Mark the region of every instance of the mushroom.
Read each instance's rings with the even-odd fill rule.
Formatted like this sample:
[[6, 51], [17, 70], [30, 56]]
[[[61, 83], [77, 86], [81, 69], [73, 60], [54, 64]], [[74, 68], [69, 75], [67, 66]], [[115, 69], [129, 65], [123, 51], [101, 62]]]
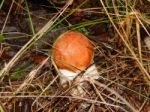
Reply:
[[99, 77], [98, 72], [96, 68], [95, 64], [93, 64], [94, 51], [94, 47], [91, 41], [85, 36], [81, 33], [76, 31], [67, 31], [58, 37], [53, 45], [52, 58], [52, 60], [56, 67], [57, 67], [58, 73], [60, 76], [60, 80], [61, 84], [65, 84], [66, 82], [71, 81], [81, 73], [82, 73], [83, 70], [84, 72], [80, 81], [80, 82], [89, 77], [94, 79], [98, 79]]

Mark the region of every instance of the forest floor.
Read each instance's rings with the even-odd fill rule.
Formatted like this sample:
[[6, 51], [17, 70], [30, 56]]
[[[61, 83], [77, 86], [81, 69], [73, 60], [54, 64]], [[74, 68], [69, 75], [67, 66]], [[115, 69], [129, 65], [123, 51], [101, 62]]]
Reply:
[[[150, 112], [150, 50], [146, 45], [144, 41], [146, 37], [150, 36], [150, 26], [149, 28], [150, 20], [150, 4], [149, 0], [73, 0], [5, 0], [1, 0], [0, 7], [0, 112], [78, 112], [138, 112]], [[73, 87], [63, 88], [61, 84], [60, 86], [58, 74], [50, 58], [51, 58], [52, 45], [59, 35], [69, 30], [77, 30], [87, 36], [94, 44], [95, 55], [94, 58], [100, 78], [94, 81], [87, 81], [88, 86], [85, 86], [86, 94], [84, 97], [80, 96], [71, 96], [69, 90]]]

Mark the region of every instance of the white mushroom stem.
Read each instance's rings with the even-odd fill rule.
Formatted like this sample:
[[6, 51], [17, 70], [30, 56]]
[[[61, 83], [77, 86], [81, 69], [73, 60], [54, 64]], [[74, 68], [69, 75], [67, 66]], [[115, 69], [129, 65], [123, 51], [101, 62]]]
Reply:
[[[77, 78], [78, 73], [73, 72], [65, 69], [59, 69], [59, 74], [61, 78], [60, 77], [61, 84], [63, 84], [67, 82], [68, 81], [72, 81], [76, 76]], [[96, 67], [94, 63], [93, 65], [88, 68], [83, 75], [82, 80], [83, 78], [82, 82], [85, 78], [91, 77], [89, 78], [98, 79], [99, 77], [99, 75]]]
[[150, 37], [146, 37], [144, 40], [145, 43], [149, 50], [150, 50]]
[[[78, 78], [77, 81], [79, 84], [76, 88], [72, 89], [71, 94], [71, 95], [76, 96], [84, 96], [85, 94], [85, 93], [82, 86], [83, 84], [82, 82], [88, 78], [97, 79], [99, 78], [99, 74], [98, 72], [95, 64], [94, 64], [90, 66], [85, 72], [82, 76], [83, 77]], [[78, 76], [76, 75], [80, 75], [76, 73], [65, 69], [59, 69], [60, 81], [62, 85], [64, 85], [68, 82], [71, 81], [76, 77]]]

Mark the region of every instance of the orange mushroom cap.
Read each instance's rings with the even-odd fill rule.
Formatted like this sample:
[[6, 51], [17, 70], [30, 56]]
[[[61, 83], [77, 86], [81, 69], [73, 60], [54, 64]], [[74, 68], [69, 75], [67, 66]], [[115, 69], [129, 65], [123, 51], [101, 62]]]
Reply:
[[58, 38], [55, 42], [53, 46], [53, 48], [52, 57], [56, 65], [59, 69], [64, 69], [78, 73], [82, 70], [85, 70], [91, 63], [93, 59], [94, 52], [94, 48], [92, 44], [88, 38], [81, 33], [76, 31], [67, 31], [58, 37]]

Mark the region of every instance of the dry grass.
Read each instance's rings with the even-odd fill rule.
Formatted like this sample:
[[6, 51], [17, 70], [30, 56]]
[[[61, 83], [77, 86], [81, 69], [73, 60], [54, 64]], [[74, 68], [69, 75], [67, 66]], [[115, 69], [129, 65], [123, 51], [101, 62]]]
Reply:
[[[13, 32], [8, 32], [6, 31], [13, 8], [13, 3], [17, 4], [16, 0], [10, 4], [9, 9], [5, 16], [1, 29], [1, 35], [7, 36], [5, 40], [1, 42], [0, 52], [1, 56], [0, 69], [1, 67], [0, 75], [1, 79], [0, 86], [0, 112], [15, 111], [22, 112], [26, 110], [26, 112], [48, 112], [52, 111], [57, 112], [61, 111], [70, 112], [120, 112], [124, 111], [127, 112], [131, 111], [136, 112], [148, 112], [150, 108], [149, 98], [150, 90], [150, 52], [143, 40], [145, 34], [150, 37], [149, 30], [149, 16], [145, 10], [139, 11], [138, 4], [143, 6], [149, 4], [150, 4], [148, 1], [143, 2], [140, 0], [115, 0], [97, 0], [98, 5], [89, 8], [90, 1], [86, 0], [76, 6], [76, 1], [69, 0], [61, 7], [54, 7], [57, 9], [57, 13], [53, 13], [49, 18], [44, 17], [40, 17], [40, 14], [35, 16], [31, 9], [22, 7], [22, 3], [17, 5], [30, 16], [28, 29], [35, 30], [35, 35], [32, 31], [33, 36], [31, 36], [30, 32], [15, 32], [19, 34], [18, 39], [17, 37], [9, 39], [9, 35], [13, 35]], [[86, 94], [85, 96], [71, 96], [70, 93], [71, 89], [76, 87], [79, 84], [73, 84], [69, 85], [65, 88], [62, 87], [59, 82], [59, 77], [55, 68], [51, 60], [51, 51], [52, 45], [57, 36], [56, 36], [69, 29], [73, 29], [80, 30], [86, 34], [90, 34], [87, 36], [92, 40], [95, 45], [95, 63], [99, 72], [100, 77], [98, 80], [86, 79], [83, 89], [85, 90]], [[41, 28], [37, 31], [34, 24], [35, 20], [31, 17], [39, 18], [43, 21], [46, 21]], [[17, 45], [14, 40], [17, 40], [21, 38], [21, 45]], [[90, 17], [91, 21], [86, 20], [83, 14], [84, 13]], [[90, 27], [96, 27], [101, 28], [95, 31]], [[75, 22], [79, 19], [85, 19], [83, 22]], [[92, 32], [98, 32], [97, 36], [93, 36]], [[96, 14], [95, 18], [91, 14]], [[100, 34], [101, 30], [105, 30]], [[26, 43], [22, 42], [25, 39]], [[45, 45], [47, 47], [40, 47]], [[103, 29], [107, 28], [107, 30]], [[15, 79], [11, 77], [15, 77]]]

